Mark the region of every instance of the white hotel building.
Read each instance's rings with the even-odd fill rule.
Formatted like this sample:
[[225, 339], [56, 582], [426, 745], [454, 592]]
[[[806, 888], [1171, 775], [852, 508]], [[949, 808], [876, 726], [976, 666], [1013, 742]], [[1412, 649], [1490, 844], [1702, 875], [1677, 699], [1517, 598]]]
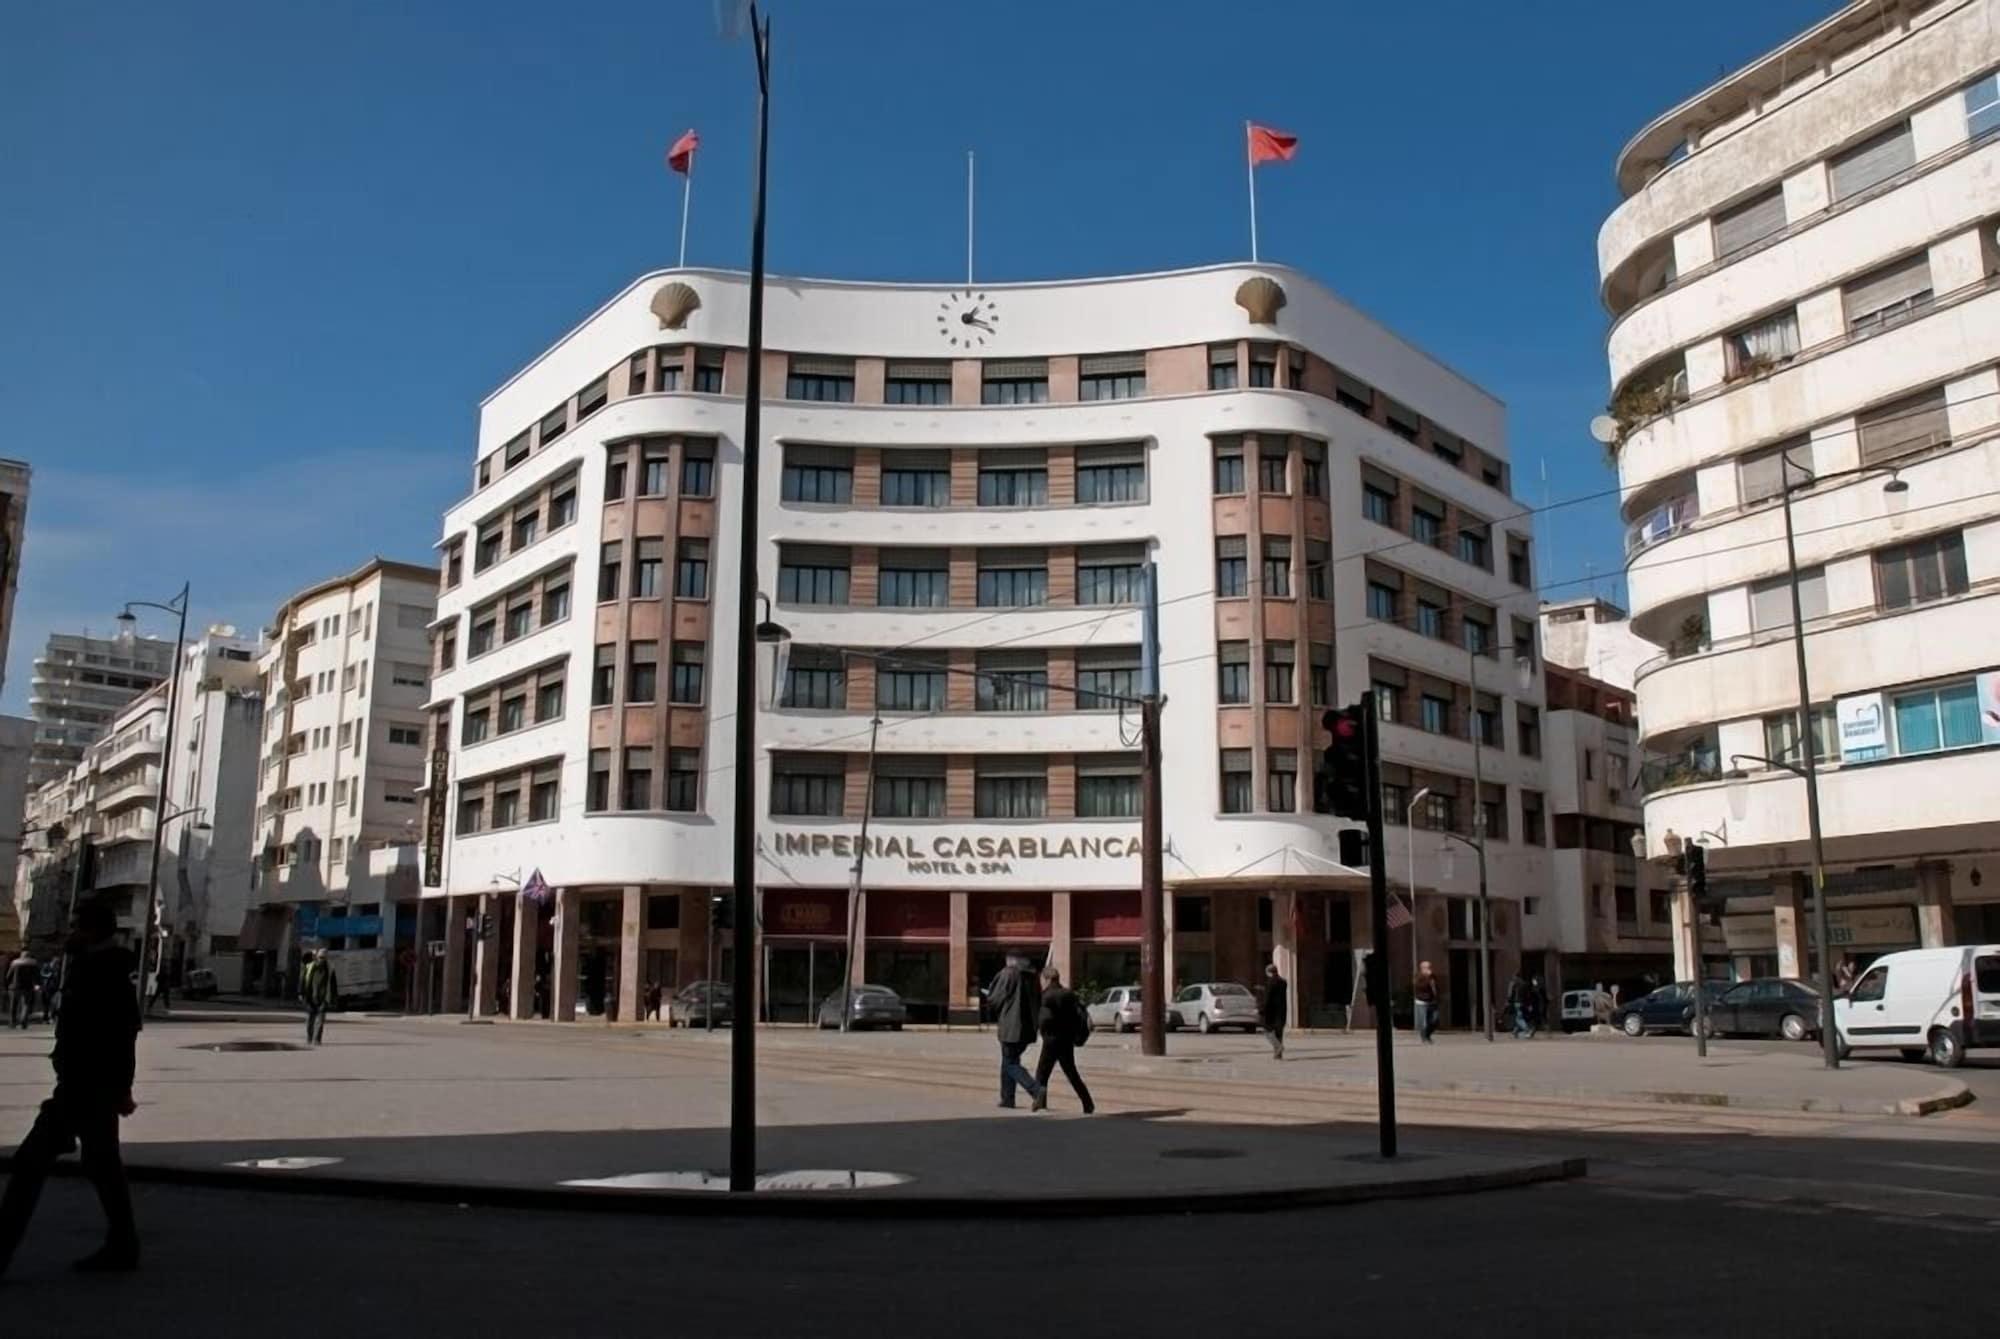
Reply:
[[[1637, 672], [1640, 723], [1650, 755], [1644, 825], [1656, 855], [1669, 828], [1684, 838], [1711, 831], [1710, 882], [1733, 899], [1711, 956], [1729, 955], [1737, 972], [1808, 972], [1809, 845], [1804, 781], [1760, 759], [1798, 763], [1797, 682], [1781, 496], [1786, 454], [1794, 464], [1794, 514], [1835, 947], [1863, 957], [1897, 947], [2000, 939], [2000, 410], [2000, 5], [1988, 0], [1858, 2], [1661, 116], [1632, 139], [1616, 166], [1623, 199], [1599, 233], [1603, 294], [1615, 319], [1608, 342], [1626, 507], [1633, 630], [1668, 649]], [[1884, 492], [1892, 469], [1908, 491]]]
[[[757, 584], [791, 641], [759, 663], [756, 711], [760, 1010], [795, 1021], [842, 979], [856, 836], [873, 793], [854, 975], [899, 989], [919, 1019], [967, 1014], [1008, 947], [1051, 958], [1086, 985], [1136, 980], [1139, 882], [1136, 716], [1105, 697], [1138, 692], [1140, 564], [1156, 562], [1161, 596], [1170, 979], [1251, 979], [1274, 954], [1292, 979], [1302, 1021], [1348, 1004], [1354, 949], [1370, 940], [1365, 877], [1336, 863], [1333, 822], [1310, 815], [1311, 768], [1324, 707], [1372, 693], [1385, 715], [1391, 869], [1405, 882], [1405, 808], [1427, 786], [1417, 823], [1472, 834], [1475, 812], [1488, 819], [1500, 979], [1519, 954], [1522, 900], [1547, 884], [1531, 531], [1509, 491], [1503, 409], [1494, 399], [1294, 271], [1236, 265], [1146, 276], [973, 288], [773, 279], [768, 288]], [[709, 959], [709, 896], [730, 886], [731, 765], [747, 281], [737, 273], [683, 271], [642, 276], [485, 400], [473, 492], [445, 514], [436, 644], [424, 951], [443, 953], [443, 1006], [495, 1010], [505, 981], [512, 1009], [634, 1017], [642, 990], [726, 974]], [[1470, 851], [1440, 886], [1439, 835], [1424, 831], [1415, 849], [1421, 948], [1448, 976], [1457, 1019], [1471, 1020], [1476, 933]], [[1475, 795], [1470, 730], [1482, 731], [1485, 792]], [[547, 899], [518, 896], [540, 873]], [[871, 719], [882, 716], [871, 781]]]

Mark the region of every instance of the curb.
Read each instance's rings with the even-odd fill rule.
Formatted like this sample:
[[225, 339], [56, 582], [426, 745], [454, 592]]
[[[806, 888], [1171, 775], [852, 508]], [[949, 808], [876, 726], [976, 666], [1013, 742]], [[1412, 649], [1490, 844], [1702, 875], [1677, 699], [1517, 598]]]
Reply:
[[1968, 1086], [1961, 1083], [1954, 1083], [1929, 1097], [1918, 1099], [1905, 1099], [1897, 1104], [1899, 1114], [1914, 1117], [1922, 1117], [1971, 1105], [1977, 1099]]
[[[1402, 1180], [1262, 1189], [1078, 1194], [1043, 1197], [1015, 1195], [904, 1195], [891, 1192], [766, 1192], [742, 1197], [725, 1193], [486, 1185], [127, 1163], [127, 1179], [137, 1183], [278, 1194], [313, 1195], [392, 1202], [540, 1211], [602, 1212], [654, 1216], [899, 1220], [961, 1218], [1111, 1217], [1168, 1214], [1264, 1212], [1484, 1192], [1579, 1178], [1587, 1175], [1587, 1159], [1576, 1157], [1517, 1164], [1490, 1170]], [[60, 1163], [56, 1175], [82, 1177], [80, 1165]], [[0, 1170], [12, 1170], [10, 1158], [0, 1160]]]

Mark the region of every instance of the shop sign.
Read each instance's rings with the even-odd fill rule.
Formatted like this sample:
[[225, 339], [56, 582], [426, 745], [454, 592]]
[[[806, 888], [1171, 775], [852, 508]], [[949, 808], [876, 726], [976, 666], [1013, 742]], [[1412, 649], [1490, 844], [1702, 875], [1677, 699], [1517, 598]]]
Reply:
[[[1908, 947], [1919, 943], [1913, 909], [1905, 906], [1828, 910], [1828, 934], [1835, 949]], [[1777, 945], [1773, 915], [1761, 913], [1727, 916], [1724, 920], [1724, 938], [1730, 952], [1771, 952]], [[1809, 908], [1801, 908], [1799, 915], [1808, 945], [1818, 945], [1816, 920]]]
[[764, 923], [766, 934], [789, 936], [838, 934], [844, 932], [844, 910], [845, 894], [817, 895], [806, 893], [786, 893], [766, 892]]
[[900, 862], [906, 874], [923, 876], [1014, 875], [1022, 861], [1075, 862], [1090, 860], [1130, 860], [1140, 855], [1141, 843], [1137, 836], [1113, 835], [970, 835], [946, 832], [934, 836], [872, 835], [865, 839], [845, 833], [815, 832], [778, 832], [772, 838], [778, 857], [853, 859], [865, 848], [871, 883], [878, 875], [871, 862]]
[[1887, 756], [1887, 727], [1883, 696], [1880, 692], [1836, 699], [1836, 712], [1842, 762], [1869, 761]]
[[975, 894], [971, 902], [972, 922], [971, 937], [997, 940], [1046, 938], [1051, 930], [1051, 905], [1047, 895], [1010, 896], [1003, 894]]
[[423, 882], [428, 888], [442, 885], [442, 854], [445, 840], [447, 789], [449, 769], [449, 732], [433, 725], [434, 744], [430, 762], [429, 781], [425, 819], [424, 870]]

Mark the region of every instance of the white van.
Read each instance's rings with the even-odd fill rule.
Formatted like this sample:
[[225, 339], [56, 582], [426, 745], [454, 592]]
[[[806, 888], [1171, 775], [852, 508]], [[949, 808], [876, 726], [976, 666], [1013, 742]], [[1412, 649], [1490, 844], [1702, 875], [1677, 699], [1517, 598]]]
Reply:
[[1911, 1059], [1926, 1055], [1943, 1068], [1958, 1067], [1969, 1048], [2000, 1048], [2000, 944], [1904, 951], [1888, 954], [1871, 964], [1847, 994], [1835, 1000], [1835, 1020], [1841, 1052], [1862, 1048], [1895, 1048]]

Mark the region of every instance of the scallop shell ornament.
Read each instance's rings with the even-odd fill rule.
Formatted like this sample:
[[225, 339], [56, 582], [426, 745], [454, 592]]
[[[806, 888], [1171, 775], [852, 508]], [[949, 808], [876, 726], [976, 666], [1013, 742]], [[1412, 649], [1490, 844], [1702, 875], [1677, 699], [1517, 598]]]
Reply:
[[1286, 297], [1282, 288], [1277, 282], [1266, 276], [1256, 276], [1244, 281], [1235, 292], [1235, 302], [1246, 311], [1253, 324], [1274, 325], [1278, 311], [1286, 305]]
[[688, 317], [702, 306], [697, 292], [685, 282], [675, 281], [664, 284], [652, 298], [650, 309], [658, 318], [662, 329], [677, 330], [683, 328]]

